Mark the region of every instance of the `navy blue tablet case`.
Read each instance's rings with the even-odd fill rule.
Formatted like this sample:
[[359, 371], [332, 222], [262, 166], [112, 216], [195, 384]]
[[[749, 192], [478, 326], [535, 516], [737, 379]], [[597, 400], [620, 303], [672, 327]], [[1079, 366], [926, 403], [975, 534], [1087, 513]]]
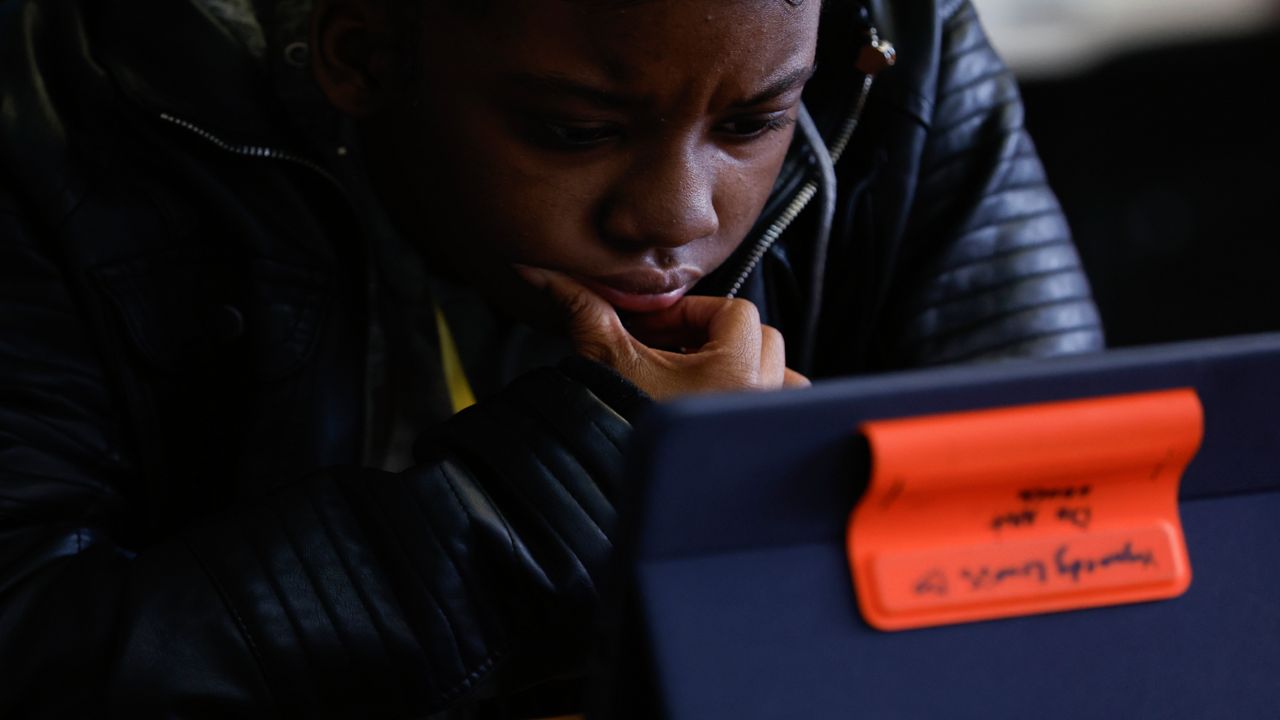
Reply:
[[[658, 407], [636, 429], [620, 554], [626, 612], [614, 618], [626, 628], [612, 646], [612, 662], [621, 665], [598, 716], [661, 715], [672, 718], [1246, 718], [1280, 718], [1280, 334], [1128, 350], [1070, 359], [943, 369], [833, 382], [800, 392], [698, 398]], [[1194, 575], [1189, 592], [1174, 600], [893, 633], [874, 631], [858, 615], [845, 552], [846, 520], [865, 481], [866, 461], [854, 439], [854, 428], [865, 420], [1143, 391], [1195, 386], [1205, 407], [1205, 442], [1183, 478], [1180, 507]], [[642, 694], [655, 705], [640, 711], [633, 701]]]

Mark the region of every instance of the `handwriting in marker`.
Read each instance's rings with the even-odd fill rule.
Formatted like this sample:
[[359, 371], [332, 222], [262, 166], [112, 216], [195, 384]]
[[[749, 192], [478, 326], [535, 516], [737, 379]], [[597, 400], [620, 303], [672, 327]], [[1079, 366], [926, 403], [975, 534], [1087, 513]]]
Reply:
[[1065, 499], [1070, 499], [1087, 497], [1092, 489], [1090, 485], [1085, 485], [1050, 488], [1037, 487], [1020, 490], [1017, 496], [1024, 502], [1032, 502], [1044, 500]]
[[968, 582], [971, 590], [982, 590], [996, 587], [1008, 580], [1019, 579], [1032, 579], [1042, 584], [1048, 580], [1045, 564], [1040, 560], [1032, 559], [1020, 565], [1012, 565], [993, 568], [985, 565], [975, 569], [965, 568], [960, 569], [959, 574], [961, 578]]
[[948, 593], [948, 583], [945, 573], [939, 569], [935, 568], [926, 573], [915, 585], [914, 590], [916, 595], [928, 595], [930, 594], [945, 597]]
[[1151, 550], [1134, 551], [1131, 541], [1126, 541], [1123, 547], [1115, 552], [1095, 557], [1068, 558], [1069, 545], [1061, 545], [1054, 554], [1055, 565], [1058, 575], [1070, 577], [1073, 582], [1078, 583], [1083, 575], [1089, 575], [1114, 565], [1135, 564], [1146, 567], [1155, 566], [1154, 554]]
[[1003, 514], [996, 517], [991, 521], [991, 526], [993, 530], [998, 531], [1007, 526], [1012, 527], [1028, 526], [1034, 524], [1036, 517], [1037, 511], [1033, 510], [1025, 510], [1020, 512], [1012, 512]]
[[1059, 508], [1057, 515], [1058, 519], [1084, 529], [1088, 528], [1092, 519], [1092, 508], [1088, 506], [1076, 507], [1064, 507]]

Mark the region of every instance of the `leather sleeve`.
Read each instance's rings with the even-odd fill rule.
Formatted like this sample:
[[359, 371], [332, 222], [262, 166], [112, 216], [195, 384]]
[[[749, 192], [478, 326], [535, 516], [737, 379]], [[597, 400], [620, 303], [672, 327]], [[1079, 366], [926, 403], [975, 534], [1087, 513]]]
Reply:
[[1047, 356], [1100, 350], [1103, 343], [1099, 317], [1066, 222], [1023, 124], [1023, 109], [1015, 79], [989, 44], [970, 2], [939, 3], [955, 7], [943, 23], [928, 139], [922, 155], [919, 180], [905, 233], [903, 267], [911, 269], [893, 327], [901, 329], [891, 344], [902, 363], [919, 365], [1019, 356]]
[[141, 504], [111, 388], [65, 280], [0, 193], [0, 664], [0, 717], [318, 717], [425, 716], [461, 698], [505, 690], [578, 670], [614, 521], [612, 481], [620, 475], [620, 446], [630, 430], [627, 421], [566, 372], [549, 368], [526, 376], [497, 396], [458, 415], [419, 445], [419, 465], [399, 475], [354, 468], [325, 471], [195, 523], [177, 535], [157, 540], [136, 537]]

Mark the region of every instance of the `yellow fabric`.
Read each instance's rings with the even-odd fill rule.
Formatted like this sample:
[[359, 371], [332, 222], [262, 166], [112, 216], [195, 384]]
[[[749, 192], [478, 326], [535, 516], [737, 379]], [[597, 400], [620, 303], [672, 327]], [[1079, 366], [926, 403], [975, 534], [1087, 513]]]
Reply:
[[435, 315], [440, 345], [442, 365], [446, 386], [449, 392], [452, 407], [454, 414], [475, 404], [475, 397], [466, 376], [465, 371], [443, 311], [436, 305]]

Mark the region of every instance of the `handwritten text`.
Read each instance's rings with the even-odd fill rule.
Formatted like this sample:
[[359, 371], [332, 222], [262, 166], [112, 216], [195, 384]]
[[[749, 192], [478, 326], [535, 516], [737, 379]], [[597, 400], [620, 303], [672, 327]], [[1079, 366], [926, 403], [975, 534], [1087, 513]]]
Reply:
[[1127, 540], [1118, 548], [1104, 553], [1081, 553], [1073, 551], [1070, 544], [1060, 544], [1052, 552], [1046, 551], [1012, 563], [977, 563], [956, 565], [949, 569], [934, 567], [918, 578], [913, 587], [914, 595], [948, 597], [953, 585], [970, 592], [989, 591], [1013, 582], [1027, 583], [1033, 586], [1044, 586], [1057, 580], [1078, 584], [1109, 569], [1124, 566], [1154, 567], [1156, 563], [1154, 552], [1149, 549], [1135, 548], [1132, 540]]

